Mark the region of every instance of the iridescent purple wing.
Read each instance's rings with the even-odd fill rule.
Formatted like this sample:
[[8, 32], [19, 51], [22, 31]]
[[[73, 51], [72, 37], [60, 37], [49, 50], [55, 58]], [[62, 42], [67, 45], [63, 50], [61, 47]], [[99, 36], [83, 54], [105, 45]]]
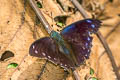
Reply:
[[30, 47], [29, 52], [31, 56], [40, 57], [38, 58], [43, 58], [47, 59], [55, 64], [59, 64], [61, 67], [65, 68], [65, 69], [74, 67], [74, 65], [71, 60], [62, 53], [60, 52], [58, 48], [58, 44], [56, 44], [55, 40], [49, 37], [45, 37], [43, 38], [42, 38], [34, 42]]
[[86, 20], [82, 20], [74, 23], [68, 26], [62, 30], [61, 34], [65, 41], [67, 41], [69, 45], [70, 45], [72, 50], [73, 50], [73, 53], [76, 58], [77, 62], [76, 64], [79, 66], [84, 60], [89, 58], [90, 53], [92, 45], [92, 36], [91, 38], [90, 34], [95, 33], [97, 32], [99, 27], [100, 27], [101, 23], [100, 25], [101, 22], [99, 20], [93, 19], [84, 19]]

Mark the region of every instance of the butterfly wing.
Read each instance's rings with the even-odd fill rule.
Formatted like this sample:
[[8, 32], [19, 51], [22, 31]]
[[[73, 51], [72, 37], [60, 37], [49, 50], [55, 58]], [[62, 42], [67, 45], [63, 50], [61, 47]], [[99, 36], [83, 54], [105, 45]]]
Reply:
[[69, 45], [70, 45], [72, 50], [73, 50], [74, 56], [76, 57], [77, 63], [75, 64], [80, 65], [80, 63], [82, 63], [85, 59], [89, 58], [90, 53], [92, 44], [91, 45], [92, 41], [92, 36], [91, 38], [90, 34], [95, 33], [97, 32], [99, 27], [100, 27], [100, 23], [102, 23], [98, 20], [94, 19], [84, 19], [86, 20], [82, 20], [74, 23], [68, 26], [62, 30], [60, 34], [61, 34], [65, 41], [67, 41]]
[[62, 67], [68, 69], [66, 68], [70, 68], [74, 67], [73, 63], [68, 59], [70, 58], [67, 58], [64, 54], [59, 51], [58, 46], [53, 38], [47, 37], [43, 37], [45, 38], [42, 38], [34, 42], [30, 47], [29, 52], [31, 56], [35, 56], [36, 57], [48, 59], [50, 61], [56, 64], [58, 64]]

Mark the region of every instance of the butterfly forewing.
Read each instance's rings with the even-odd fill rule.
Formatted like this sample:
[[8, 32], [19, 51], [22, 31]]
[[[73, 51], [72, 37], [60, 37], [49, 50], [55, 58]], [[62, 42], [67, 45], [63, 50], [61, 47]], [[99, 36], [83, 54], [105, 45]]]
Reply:
[[100, 23], [102, 23], [98, 20], [94, 19], [84, 19], [86, 20], [82, 20], [74, 23], [68, 26], [62, 30], [61, 34], [64, 39], [64, 40], [68, 42], [69, 46], [71, 46], [71, 48], [75, 57], [77, 61], [76, 65], [77, 63], [78, 67], [85, 59], [89, 58], [90, 53], [92, 44], [92, 38], [90, 34], [95, 33], [97, 32], [99, 27], [100, 27]]
[[[30, 48], [29, 52], [31, 56], [36, 56], [36, 57], [48, 59], [50, 61], [56, 64], [58, 64], [62, 67], [66, 69], [76, 67], [76, 65], [79, 66], [84, 60], [89, 58], [90, 53], [92, 45], [92, 39], [91, 35], [92, 33], [96, 33], [101, 24], [99, 23], [102, 23], [98, 20], [94, 19], [84, 19], [86, 20], [82, 20], [74, 23], [70, 25], [63, 29], [61, 33], [60, 34], [62, 37], [60, 39], [55, 37], [54, 35], [51, 39], [51, 37], [45, 37], [38, 40], [33, 43]], [[63, 46], [64, 40], [66, 44], [64, 44]], [[66, 46], [70, 46], [71, 47], [66, 47]], [[63, 40], [62, 42], [61, 44], [61, 40]]]
[[[55, 45], [51, 45], [51, 44], [54, 44], [54, 43], [51, 38], [48, 38], [48, 37], [42, 38], [36, 41], [31, 45], [29, 52], [31, 56], [36, 56], [36, 57], [45, 58], [48, 57], [50, 54], [48, 54], [48, 50], [50, 50], [52, 55], [51, 56], [55, 56], [55, 54], [52, 54], [52, 53], [54, 53], [56, 49], [55, 48], [56, 48]], [[52, 46], [50, 47], [50, 45]], [[49, 47], [48, 47], [49, 46]], [[54, 48], [54, 49], [53, 49]], [[56, 54], [57, 54], [57, 53]]]
[[66, 68], [64, 69], [72, 68], [74, 65], [69, 58], [64, 55], [64, 54], [59, 51], [58, 46], [53, 38], [47, 37], [43, 37], [45, 38], [42, 38], [34, 42], [30, 47], [30, 48], [29, 52], [31, 56], [35, 56], [41, 58], [45, 58], [52, 62], [56, 64], [59, 64], [60, 66]]

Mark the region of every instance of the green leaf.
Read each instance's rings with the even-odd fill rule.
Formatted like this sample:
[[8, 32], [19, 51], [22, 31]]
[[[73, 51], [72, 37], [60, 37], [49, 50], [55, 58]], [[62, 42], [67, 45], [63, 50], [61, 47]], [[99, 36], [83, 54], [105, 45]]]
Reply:
[[94, 71], [91, 67], [90, 69], [90, 75], [93, 75], [94, 73]]
[[57, 22], [56, 25], [61, 27], [65, 25], [61, 22]]
[[112, 0], [108, 0], [112, 3], [114, 1]]
[[38, 8], [42, 8], [42, 4], [39, 2], [37, 2], [37, 6]]
[[88, 80], [99, 80], [97, 78], [93, 77], [92, 77]]
[[19, 65], [16, 63], [10, 63], [9, 65], [8, 63], [7, 69], [11, 68], [15, 68]]

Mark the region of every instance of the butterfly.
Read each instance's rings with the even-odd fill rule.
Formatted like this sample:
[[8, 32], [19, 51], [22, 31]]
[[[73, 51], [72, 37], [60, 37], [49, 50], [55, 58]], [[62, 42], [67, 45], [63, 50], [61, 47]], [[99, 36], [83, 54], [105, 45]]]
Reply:
[[96, 19], [84, 19], [71, 24], [64, 28], [60, 33], [60, 34], [54, 31], [51, 32], [50, 37], [44, 37], [39, 39], [32, 43], [29, 50], [29, 54], [32, 56], [38, 57], [42, 59], [46, 59], [55, 64], [59, 65], [65, 69], [68, 69], [77, 67], [87, 59], [89, 58], [91, 50], [92, 44], [92, 39], [93, 39], [91, 35], [93, 33], [95, 34], [98, 30], [101, 25], [101, 21], [100, 21]]

